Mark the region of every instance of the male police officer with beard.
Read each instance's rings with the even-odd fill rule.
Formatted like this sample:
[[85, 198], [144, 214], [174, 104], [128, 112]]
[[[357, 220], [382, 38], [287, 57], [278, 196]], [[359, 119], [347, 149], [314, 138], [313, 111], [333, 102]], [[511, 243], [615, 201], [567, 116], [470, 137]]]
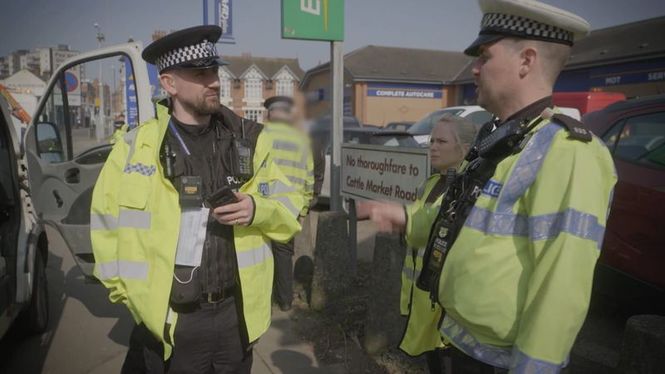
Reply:
[[214, 46], [222, 32], [218, 26], [201, 26], [174, 32], [151, 44], [142, 53], [146, 61], [158, 66], [161, 85], [170, 97], [157, 104], [157, 117], [123, 136], [119, 136], [95, 186], [92, 202], [91, 234], [95, 259], [95, 274], [110, 291], [110, 301], [125, 303], [137, 324], [133, 331], [123, 373], [251, 373], [252, 344], [270, 325], [273, 266], [270, 241], [288, 241], [300, 228], [297, 218], [305, 203], [303, 197], [274, 164], [269, 153], [272, 141], [259, 124], [245, 120], [219, 104], [218, 67], [225, 64], [218, 56]]
[[[516, 373], [557, 373], [566, 365], [568, 355], [588, 309], [594, 269], [602, 243], [612, 192], [617, 177], [608, 149], [579, 122], [558, 112], [551, 99], [553, 86], [570, 53], [574, 41], [589, 32], [588, 22], [573, 14], [532, 0], [479, 0], [483, 14], [480, 35], [464, 53], [476, 57], [473, 69], [480, 105], [497, 116], [498, 120], [485, 126], [467, 158], [468, 164], [450, 185], [433, 224], [427, 228], [429, 234], [423, 267], [417, 281], [418, 288], [429, 291], [433, 301], [439, 303], [444, 312], [439, 331], [446, 342], [454, 346], [449, 352], [452, 373], [491, 373], [506, 370]], [[423, 222], [398, 212], [377, 212], [373, 218], [385, 227], [406, 227], [407, 236], [423, 228]]]

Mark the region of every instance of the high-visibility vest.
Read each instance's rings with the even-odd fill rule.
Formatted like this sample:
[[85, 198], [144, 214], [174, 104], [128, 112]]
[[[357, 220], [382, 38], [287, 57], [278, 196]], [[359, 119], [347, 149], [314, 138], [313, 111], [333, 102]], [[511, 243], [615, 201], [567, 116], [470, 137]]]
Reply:
[[510, 368], [512, 372], [540, 372], [557, 373], [567, 361], [567, 357], [588, 310], [594, 269], [602, 243], [613, 187], [617, 179], [611, 155], [602, 141], [594, 136], [591, 142], [587, 143], [569, 138], [569, 132], [555, 122], [544, 120], [531, 133], [524, 150], [501, 161], [473, 207], [448, 255], [441, 273], [438, 298], [445, 313], [440, 329], [444, 339], [474, 358], [496, 367]]
[[[110, 291], [110, 300], [115, 303], [124, 303], [131, 312], [136, 323], [142, 322], [164, 346], [164, 359], [170, 357], [175, 342], [173, 336], [178, 316], [169, 306], [181, 212], [178, 192], [165, 176], [160, 160], [160, 150], [170, 118], [167, 107], [157, 104], [157, 119], [147, 121], [117, 140], [102, 170], [93, 192], [91, 211], [91, 236], [95, 261], [94, 273]], [[301, 229], [297, 218], [305, 202], [302, 196], [270, 158], [272, 139], [261, 131], [257, 139], [253, 161], [254, 176], [238, 190], [251, 195], [255, 206], [254, 218], [249, 226], [234, 226], [233, 230], [239, 276], [242, 312], [239, 317], [246, 328], [246, 336], [251, 343], [269, 328], [271, 316], [271, 293], [274, 268], [270, 240], [287, 241]]]
[[[298, 186], [305, 196], [307, 203], [313, 198], [314, 178], [313, 165], [313, 161], [310, 138], [307, 135], [290, 125], [279, 122], [264, 122], [265, 128], [263, 130], [270, 134], [273, 140], [272, 149], [272, 159], [280, 168], [294, 186]], [[301, 214], [306, 216], [308, 203]]]
[[[411, 237], [406, 235], [407, 251], [401, 277], [400, 313], [408, 318], [405, 329], [399, 348], [406, 353], [412, 356], [417, 356], [429, 351], [444, 347], [438, 328], [441, 317], [441, 309], [439, 305], [432, 302], [429, 293], [418, 288], [415, 284], [423, 265], [423, 256], [427, 242], [427, 237]], [[435, 173], [418, 190], [418, 196], [415, 202], [406, 206], [407, 220], [410, 226], [419, 225], [422, 229], [431, 227], [438, 212], [442, 199], [441, 195], [432, 203], [426, 203], [429, 194], [442, 177], [440, 173]], [[426, 230], [417, 230], [422, 233]], [[416, 230], [409, 230], [409, 232], [415, 232]]]

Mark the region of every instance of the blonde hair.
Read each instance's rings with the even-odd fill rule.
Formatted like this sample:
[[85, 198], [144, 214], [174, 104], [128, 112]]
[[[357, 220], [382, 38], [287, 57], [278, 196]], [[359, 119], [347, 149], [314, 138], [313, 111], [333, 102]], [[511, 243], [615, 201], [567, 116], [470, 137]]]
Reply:
[[464, 144], [473, 145], [479, 130], [479, 126], [475, 124], [471, 121], [462, 117], [454, 115], [448, 113], [444, 113], [435, 124], [453, 124], [455, 137], [457, 144], [461, 149]]

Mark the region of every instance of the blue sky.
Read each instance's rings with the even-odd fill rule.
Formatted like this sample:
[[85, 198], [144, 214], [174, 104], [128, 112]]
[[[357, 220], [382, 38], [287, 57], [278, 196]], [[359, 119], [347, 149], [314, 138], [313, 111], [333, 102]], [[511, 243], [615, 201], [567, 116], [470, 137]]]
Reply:
[[[69, 44], [75, 49], [84, 51], [96, 48], [94, 22], [98, 22], [106, 36], [107, 43], [114, 44], [124, 42], [130, 37], [148, 43], [154, 29], [173, 30], [202, 23], [202, 0], [2, 0], [0, 16], [0, 56], [21, 48], [27, 49], [58, 44]], [[460, 51], [474, 39], [482, 15], [475, 0], [346, 0], [346, 30], [344, 48], [346, 52], [369, 44]], [[234, 0], [234, 28], [237, 44], [219, 46], [220, 53], [233, 55], [249, 52], [256, 56], [298, 57], [303, 68], [308, 69], [329, 58], [328, 43], [285, 40], [280, 39], [280, 0]], [[665, 0], [545, 0], [544, 2], [575, 12], [588, 20], [594, 29], [665, 15]]]

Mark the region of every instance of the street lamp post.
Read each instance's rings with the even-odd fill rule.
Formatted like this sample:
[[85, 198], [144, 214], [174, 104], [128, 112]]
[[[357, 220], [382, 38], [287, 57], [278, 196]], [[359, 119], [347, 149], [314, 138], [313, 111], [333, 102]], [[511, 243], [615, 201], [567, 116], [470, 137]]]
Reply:
[[[101, 142], [104, 137], [104, 93], [102, 69], [102, 63], [100, 60], [99, 65], [99, 82], [98, 86], [99, 90], [99, 100], [100, 100], [98, 121], [96, 128], [96, 141]], [[98, 48], [102, 48], [102, 44], [105, 40], [105, 36], [101, 31], [99, 24], [95, 22], [93, 25], [97, 32], [96, 36], [98, 43]]]

